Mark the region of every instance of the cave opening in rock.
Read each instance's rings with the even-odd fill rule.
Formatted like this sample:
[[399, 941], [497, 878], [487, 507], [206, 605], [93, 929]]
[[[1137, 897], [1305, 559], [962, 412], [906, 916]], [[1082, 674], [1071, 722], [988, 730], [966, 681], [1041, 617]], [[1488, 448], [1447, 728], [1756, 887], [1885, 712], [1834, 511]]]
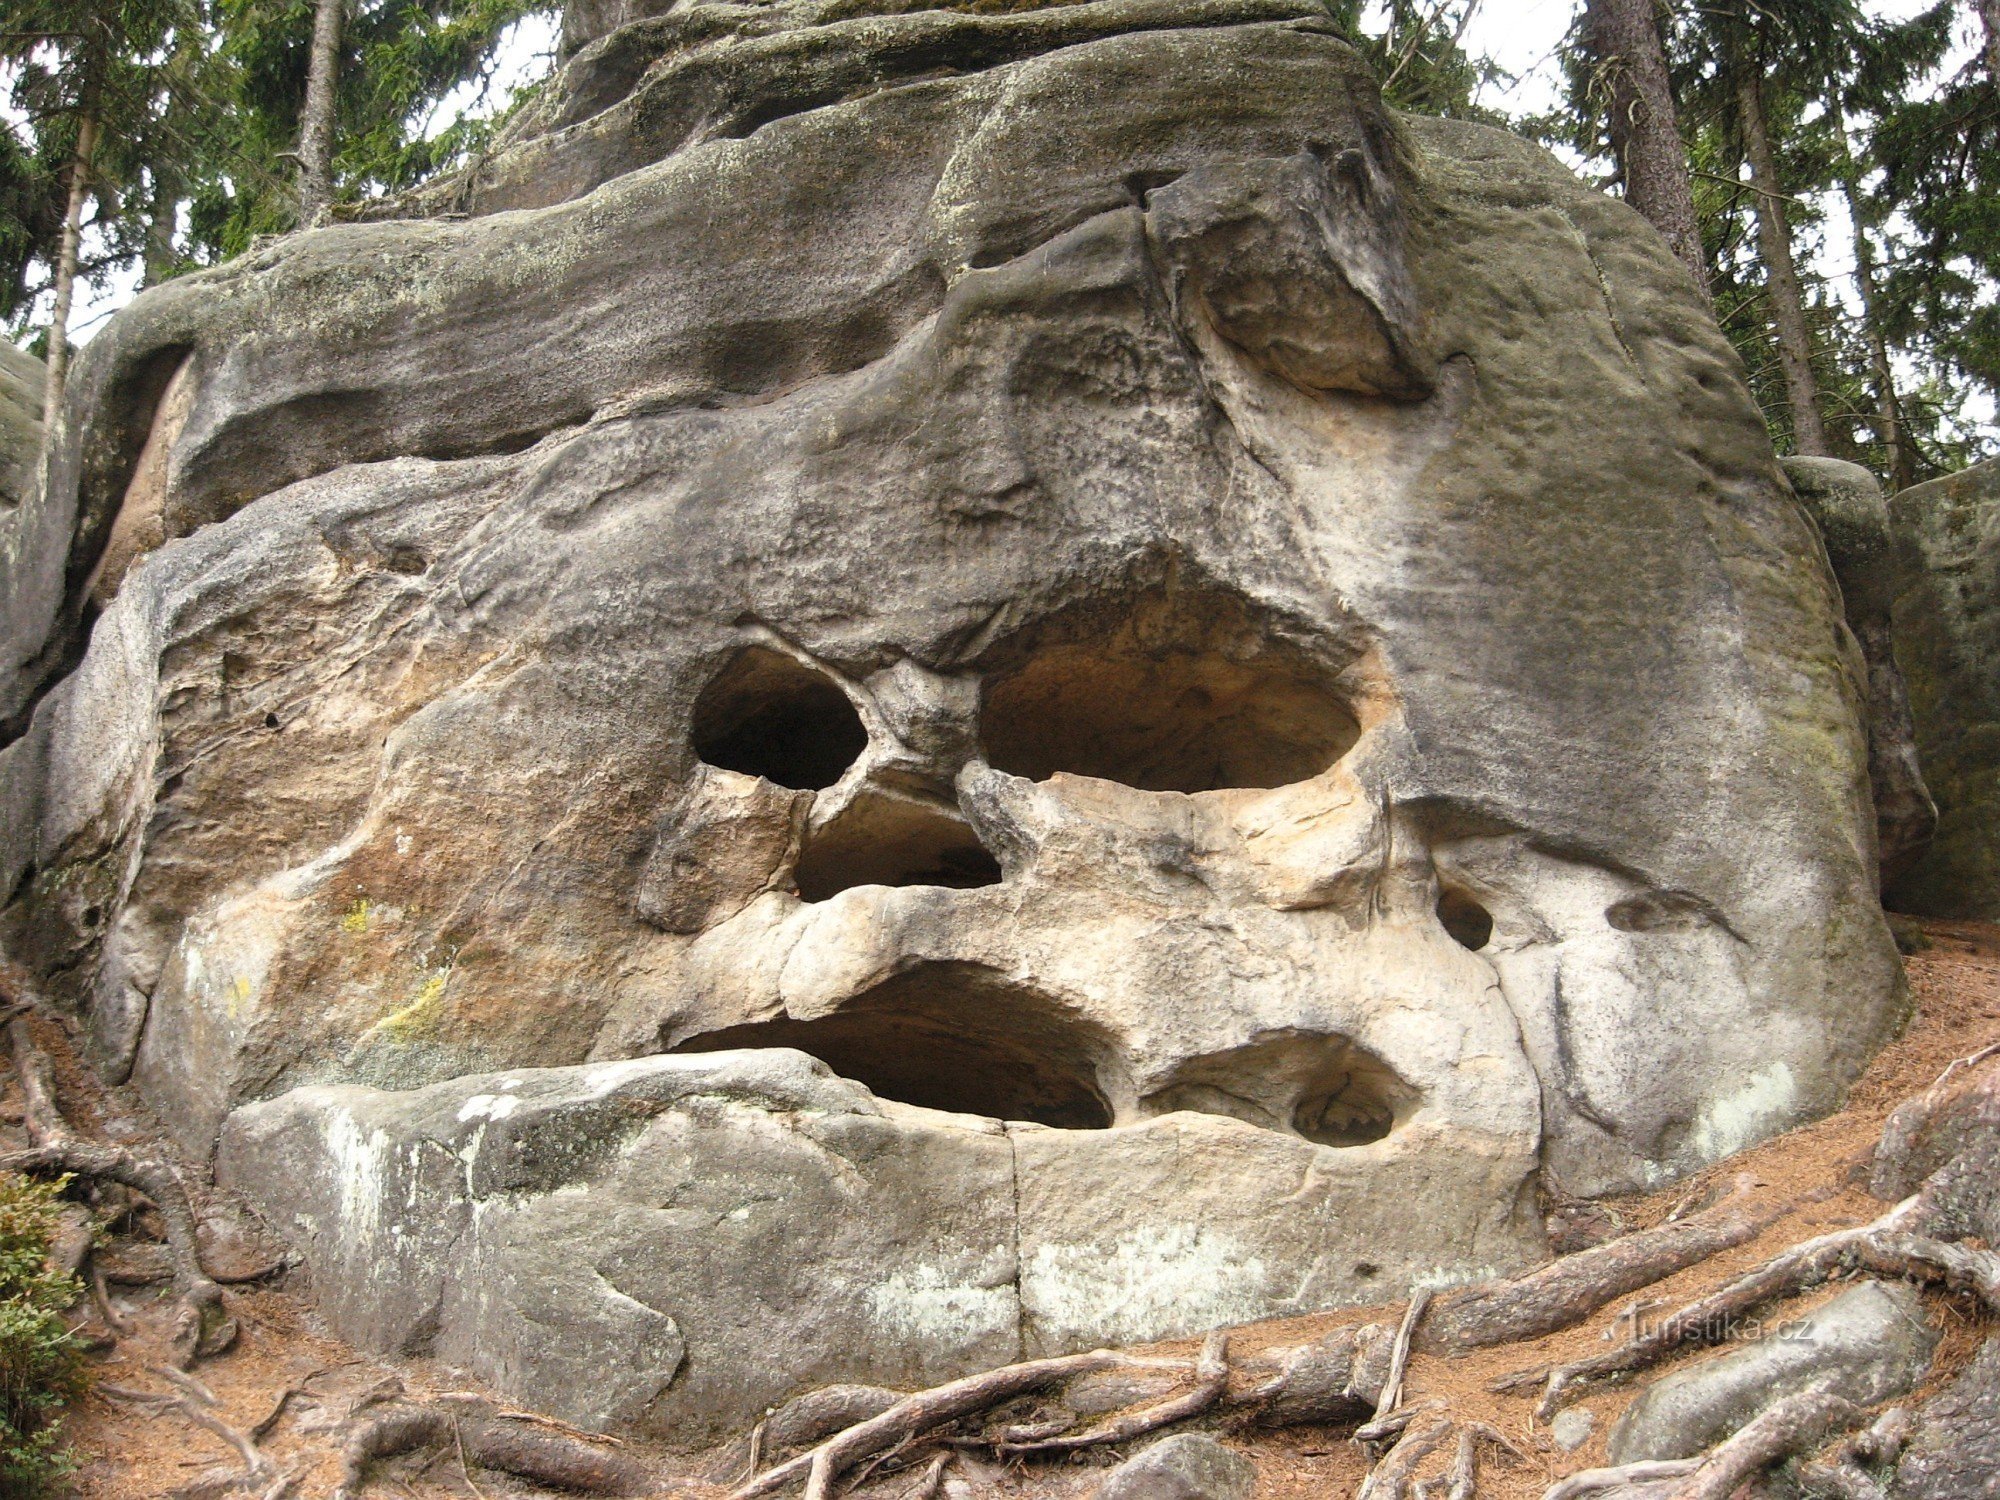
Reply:
[[731, 1027], [684, 1040], [674, 1052], [702, 1052], [738, 1048], [794, 1047], [886, 1099], [936, 1109], [1073, 1129], [1103, 1129], [1113, 1124], [1113, 1111], [1099, 1078], [1115, 1054], [1108, 1034], [1046, 995], [975, 965], [935, 962], [891, 978], [849, 1001], [834, 1015], [808, 1020], [779, 1020]]
[[965, 889], [997, 884], [1003, 876], [998, 862], [955, 809], [921, 798], [866, 787], [832, 820], [809, 836], [797, 865], [794, 879], [801, 898], [814, 903], [860, 885], [935, 886]]
[[1147, 790], [1194, 793], [1230, 788], [1272, 788], [1310, 779], [1340, 759], [1357, 741], [1360, 727], [1326, 669], [1228, 593], [1211, 590], [1183, 593], [1161, 588], [1125, 601], [1077, 607], [1039, 633], [1032, 646], [986, 679], [980, 728], [987, 761], [998, 770], [1040, 781], [1060, 772], [1096, 777]]
[[1470, 895], [1459, 889], [1447, 886], [1441, 889], [1436, 908], [1438, 919], [1452, 939], [1470, 951], [1478, 951], [1486, 947], [1492, 936], [1494, 920], [1486, 908]]
[[1141, 1101], [1141, 1108], [1151, 1116], [1180, 1110], [1222, 1115], [1333, 1147], [1362, 1146], [1386, 1137], [1413, 1110], [1419, 1097], [1388, 1065], [1347, 1038], [1333, 1034], [1288, 1029], [1260, 1036], [1242, 1046], [1188, 1061]]
[[835, 784], [866, 748], [867, 733], [854, 706], [837, 684], [824, 674], [775, 650], [753, 646], [734, 657], [705, 687], [694, 705], [692, 735], [695, 753], [709, 765], [763, 778], [792, 789], [818, 790]]

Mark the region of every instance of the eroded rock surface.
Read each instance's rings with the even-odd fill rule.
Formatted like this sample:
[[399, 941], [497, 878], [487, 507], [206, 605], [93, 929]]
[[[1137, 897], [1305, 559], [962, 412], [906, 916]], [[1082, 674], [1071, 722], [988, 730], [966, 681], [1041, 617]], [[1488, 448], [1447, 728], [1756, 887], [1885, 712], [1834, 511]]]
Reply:
[[1842, 592], [1845, 619], [1858, 644], [1865, 665], [1870, 779], [1875, 807], [1879, 863], [1885, 887], [1914, 866], [1928, 846], [1937, 826], [1937, 810], [1923, 777], [1907, 686], [1894, 649], [1893, 611], [1896, 594], [1896, 557], [1888, 508], [1876, 478], [1864, 467], [1835, 459], [1794, 456], [1782, 461], [1789, 480], [1817, 523]]
[[1898, 591], [1894, 607], [1896, 647], [1908, 680], [1920, 756], [1939, 810], [1937, 833], [1928, 853], [1887, 892], [1894, 909], [1938, 917], [2000, 918], [2000, 459], [1898, 493], [1891, 502], [1898, 558]]
[[[7, 578], [8, 703], [41, 702], [1, 761], [9, 940], [85, 1016], [102, 1061], [301, 1237], [338, 1328], [368, 1344], [419, 1342], [581, 1418], [689, 1430], [817, 1382], [913, 1382], [1005, 1357], [1396, 1295], [1418, 1277], [1508, 1270], [1542, 1253], [1531, 1193], [1538, 1163], [1586, 1196], [1670, 1179], [1831, 1107], [1900, 1014], [1900, 975], [1875, 892], [1863, 679], [1823, 557], [1705, 303], [1644, 223], [1507, 134], [1393, 115], [1324, 17], [1272, 0], [1102, 0], [1005, 15], [714, 4], [573, 18], [573, 54], [540, 110], [451, 192], [468, 217], [330, 227], [146, 292], [79, 359], [37, 514], [63, 565]], [[790, 1275], [768, 1235], [809, 1218], [832, 1274], [764, 1290], [812, 1335], [766, 1348], [701, 1319], [762, 1316], [719, 1296]], [[498, 1109], [568, 1142], [514, 1189]], [[547, 1347], [550, 1317], [587, 1306], [595, 1364]]]

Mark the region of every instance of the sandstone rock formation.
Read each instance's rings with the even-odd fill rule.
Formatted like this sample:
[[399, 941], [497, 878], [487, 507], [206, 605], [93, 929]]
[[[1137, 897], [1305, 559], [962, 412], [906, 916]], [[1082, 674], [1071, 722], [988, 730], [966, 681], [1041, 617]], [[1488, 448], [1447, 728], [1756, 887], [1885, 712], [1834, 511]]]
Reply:
[[[42, 451], [45, 368], [41, 361], [0, 339], [0, 575], [9, 587], [29, 570], [45, 566], [51, 555], [59, 560], [63, 547], [33, 544], [34, 528], [23, 523], [38, 513], [36, 475]], [[24, 647], [37, 652], [47, 642], [45, 626], [32, 622], [26, 630], [8, 628], [8, 622], [0, 621], [0, 645], [9, 654], [0, 663], [0, 681], [20, 675], [12, 653]], [[0, 692], [0, 735], [13, 739], [22, 728], [20, 698]]]
[[467, 216], [330, 227], [146, 292], [81, 358], [6, 597], [8, 704], [34, 716], [0, 758], [9, 941], [84, 1014], [102, 1059], [305, 1248], [337, 1327], [375, 1346], [428, 1347], [584, 1419], [689, 1434], [816, 1382], [911, 1382], [1006, 1355], [1363, 1300], [1537, 1256], [1536, 1168], [1583, 1195], [1668, 1180], [1830, 1107], [1900, 1014], [1899, 968], [1877, 904], [1861, 666], [1820, 551], [1704, 302], [1643, 221], [1507, 134], [1392, 114], [1317, 6], [1286, 0], [1100, 0], [1009, 14], [684, 2], [663, 15], [573, 11], [573, 53], [540, 109], [474, 171], [419, 201]]
[[1906, 683], [1894, 652], [1893, 609], [1896, 592], [1896, 559], [1887, 504], [1873, 475], [1861, 466], [1834, 459], [1796, 456], [1782, 460], [1786, 475], [1818, 525], [1842, 593], [1845, 617], [1866, 662], [1870, 778], [1876, 813], [1878, 859], [1885, 887], [1914, 865], [1927, 848], [1937, 825], [1937, 810], [1923, 778]]
[[1896, 647], [1909, 683], [1918, 748], [1940, 814], [1936, 836], [1928, 853], [1887, 891], [1893, 908], [1928, 916], [2000, 918], [2000, 459], [1898, 493], [1891, 502], [1898, 562], [1898, 589], [1894, 607]]

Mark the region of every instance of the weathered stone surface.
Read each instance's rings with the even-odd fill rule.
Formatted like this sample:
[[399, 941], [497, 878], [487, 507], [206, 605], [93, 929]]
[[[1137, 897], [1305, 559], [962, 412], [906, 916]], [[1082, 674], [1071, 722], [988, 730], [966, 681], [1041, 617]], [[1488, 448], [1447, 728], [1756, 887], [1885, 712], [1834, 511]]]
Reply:
[[[41, 508], [37, 478], [43, 445], [43, 409], [45, 402], [45, 367], [41, 361], [0, 339], [0, 579], [61, 568], [67, 550], [67, 538], [51, 536], [38, 524]], [[25, 698], [11, 688], [18, 673], [16, 651], [40, 652], [48, 640], [44, 621], [10, 618], [0, 613], [0, 737], [11, 738], [18, 733]], [[36, 677], [53, 665], [45, 662], [35, 669]], [[0, 604], [7, 591], [0, 588]]]
[[1607, 1453], [1614, 1464], [1695, 1456], [1735, 1431], [1777, 1401], [1825, 1381], [1833, 1393], [1865, 1407], [1905, 1394], [1921, 1382], [1940, 1337], [1928, 1322], [1921, 1296], [1905, 1285], [1868, 1282], [1844, 1292], [1799, 1321], [1776, 1326], [1757, 1342], [1707, 1359], [1652, 1382], [1626, 1409], [1607, 1439]]
[[1249, 1500], [1256, 1483], [1256, 1466], [1248, 1457], [1230, 1450], [1214, 1439], [1200, 1434], [1179, 1434], [1157, 1441], [1115, 1467], [1095, 1492], [1095, 1500]]
[[1565, 1452], [1573, 1452], [1588, 1442], [1596, 1427], [1596, 1416], [1588, 1407], [1572, 1407], [1558, 1414], [1550, 1423], [1550, 1434], [1557, 1446]]
[[[847, 1378], [907, 1389], [1025, 1356], [1153, 1334], [1189, 1334], [1265, 1312], [1300, 1312], [1357, 1294], [1356, 1263], [1370, 1257], [1384, 1280], [1404, 1281], [1427, 1267], [1461, 1275], [1520, 1253], [1519, 1229], [1464, 1151], [1444, 1153], [1461, 1171], [1440, 1171], [1420, 1129], [1344, 1154], [1217, 1116], [1177, 1115], [1125, 1130], [1092, 1133], [980, 1120], [883, 1102], [797, 1051], [765, 1050], [662, 1057], [462, 1079], [403, 1094], [348, 1087], [306, 1088], [234, 1112], [223, 1134], [216, 1175], [300, 1241], [333, 1324], [370, 1347], [434, 1353], [574, 1422], [641, 1427], [691, 1441], [753, 1420], [774, 1402]], [[1402, 1183], [1393, 1212], [1354, 1214], [1357, 1182], [1387, 1178]]]
[[[267, 1183], [347, 1183], [298, 1230], [336, 1323], [374, 1345], [418, 1336], [504, 1382], [562, 1389], [593, 1420], [695, 1426], [814, 1382], [891, 1379], [904, 1334], [857, 1332], [863, 1294], [764, 1285], [770, 1246], [727, 1231], [698, 1264], [839, 1337], [768, 1368], [727, 1307], [619, 1301], [598, 1280], [697, 1299], [648, 1217], [675, 1201], [706, 1224], [731, 1177], [772, 1179], [894, 1306], [929, 1273], [903, 1229], [938, 1215], [1008, 1249], [992, 1338], [1034, 1351], [1399, 1295], [1419, 1275], [1510, 1270], [1542, 1252], [1530, 1179], [1540, 1163], [1582, 1196], [1667, 1180], [1831, 1107], [1900, 1014], [1899, 968], [1876, 898], [1861, 683], [1831, 576], [1706, 305], [1641, 220], [1504, 133], [1394, 115], [1325, 21], [1258, 0], [1104, 0], [1001, 15], [703, 3], [582, 18], [569, 70], [466, 194], [540, 183], [537, 208], [316, 230], [141, 295], [80, 356], [32, 523], [43, 565], [4, 577], [6, 706], [40, 703], [0, 760], [0, 868], [8, 938], [190, 1146]], [[511, 1069], [709, 1068], [656, 1053], [805, 1050], [886, 1102], [824, 1107], [908, 1168], [850, 1206], [821, 1173], [847, 1157], [755, 1097], [711, 1129], [678, 1103], [650, 1124], [677, 1145], [520, 1196], [465, 1187], [457, 1111]], [[391, 1223], [427, 1256], [460, 1237], [475, 1280], [370, 1279]], [[574, 1301], [608, 1372], [553, 1364], [538, 1322]], [[334, 1173], [345, 1110], [387, 1141], [375, 1176]], [[989, 1325], [957, 1312], [945, 1370], [985, 1361]], [[663, 1397], [639, 1377], [701, 1346]]]
[[1887, 1122], [1876, 1150], [1869, 1186], [1875, 1197], [1896, 1202], [1922, 1189], [1925, 1193], [1926, 1233], [1952, 1240], [1976, 1235], [1990, 1243], [2000, 1243], [2000, 1061], [1991, 1060], [1960, 1072], [1899, 1106]]
[[1885, 887], [1913, 866], [1928, 846], [1937, 824], [1937, 810], [1922, 776], [1907, 686], [1894, 652], [1893, 611], [1896, 589], [1896, 559], [1887, 504], [1873, 475], [1861, 466], [1830, 458], [1788, 457], [1782, 461], [1788, 478], [1817, 523], [1842, 593], [1845, 619], [1858, 644], [1865, 667], [1870, 779], [1875, 809], [1879, 863]]
[[21, 506], [27, 497], [40, 455], [45, 376], [44, 363], [6, 341], [0, 341], [0, 509], [13, 510]]
[[1996, 1500], [2000, 1495], [2000, 1339], [1989, 1339], [1970, 1366], [1945, 1390], [1917, 1410], [1917, 1428], [1899, 1460], [1889, 1489], [1895, 1500]]
[[1894, 609], [1896, 649], [1909, 686], [1919, 754], [1940, 814], [1936, 835], [1927, 854], [1886, 892], [1895, 909], [1928, 916], [2000, 919], [2000, 459], [1898, 493], [1891, 501], [1898, 565], [1898, 589]]

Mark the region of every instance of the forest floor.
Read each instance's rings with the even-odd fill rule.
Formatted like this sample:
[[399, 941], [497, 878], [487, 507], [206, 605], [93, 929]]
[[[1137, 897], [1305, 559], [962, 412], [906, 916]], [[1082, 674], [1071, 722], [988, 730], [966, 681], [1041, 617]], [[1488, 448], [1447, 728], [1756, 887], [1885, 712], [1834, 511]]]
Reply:
[[[1953, 1061], [2000, 1041], [2000, 925], [1926, 922], [1929, 946], [1907, 959], [1915, 1009], [1910, 1026], [1873, 1063], [1840, 1113], [1741, 1154], [1667, 1191], [1601, 1204], [1619, 1228], [1650, 1228], [1740, 1173], [1754, 1173], [1756, 1199], [1784, 1212], [1757, 1238], [1648, 1287], [1639, 1298], [1677, 1306], [1808, 1237], [1874, 1220], [1886, 1207], [1866, 1194], [1867, 1169], [1884, 1121], [1896, 1104], [1928, 1087]], [[313, 1314], [301, 1272], [287, 1280], [234, 1286], [229, 1299], [243, 1331], [233, 1350], [195, 1367], [225, 1425], [262, 1432], [260, 1445], [305, 1500], [332, 1495], [340, 1481], [339, 1431], [351, 1407], [398, 1385], [413, 1398], [482, 1390], [471, 1378], [431, 1363], [366, 1357], [326, 1333]], [[115, 1290], [112, 1306], [136, 1328], [93, 1361], [100, 1386], [71, 1412], [66, 1433], [80, 1460], [71, 1491], [90, 1500], [160, 1500], [164, 1497], [259, 1493], [221, 1485], [238, 1461], [228, 1442], [178, 1407], [108, 1394], [101, 1388], [172, 1393], [157, 1368], [168, 1361], [167, 1313], [157, 1293]], [[1484, 1421], [1511, 1439], [1519, 1454], [1486, 1448], [1477, 1489], [1482, 1500], [1529, 1500], [1562, 1475], [1604, 1463], [1604, 1438], [1637, 1386], [1603, 1388], [1573, 1404], [1596, 1417], [1589, 1441], [1566, 1453], [1534, 1418], [1535, 1392], [1496, 1396], [1487, 1387], [1498, 1376], [1604, 1351], [1623, 1331], [1634, 1299], [1624, 1296], [1573, 1328], [1541, 1339], [1455, 1356], [1414, 1355], [1407, 1376], [1407, 1399], [1444, 1398], [1459, 1421]], [[1321, 1500], [1355, 1493], [1372, 1461], [1340, 1428], [1297, 1428], [1268, 1433], [1217, 1433], [1258, 1464], [1257, 1500]], [[1074, 1462], [1001, 1465], [961, 1452], [947, 1472], [944, 1500], [1080, 1495], [1120, 1453], [1107, 1447]], [[370, 1494], [428, 1499], [540, 1495], [548, 1492], [468, 1462], [447, 1443], [424, 1456], [384, 1461], [371, 1472]], [[96, 1086], [46, 1026], [66, 1112], [85, 1131], [133, 1139], [135, 1114], [129, 1102]], [[1933, 1292], [1927, 1302], [1944, 1339], [1928, 1390], [1950, 1380], [1993, 1328], [1974, 1301]], [[721, 1496], [742, 1473], [743, 1452], [677, 1456], [631, 1444], [620, 1451], [687, 1480], [690, 1500]], [[1266, 1346], [1300, 1343], [1338, 1324], [1399, 1320], [1400, 1306], [1251, 1325], [1231, 1334], [1231, 1360]], [[855, 1493], [892, 1500], [920, 1488], [910, 1472], [882, 1467]], [[0, 1124], [21, 1117], [17, 1100], [0, 1105]], [[1186, 1342], [1158, 1345], [1156, 1353], [1192, 1353]], [[1657, 1367], [1663, 1371], [1704, 1352], [1691, 1349]], [[1785, 1307], [1789, 1318], [1813, 1305], [1809, 1296]]]

